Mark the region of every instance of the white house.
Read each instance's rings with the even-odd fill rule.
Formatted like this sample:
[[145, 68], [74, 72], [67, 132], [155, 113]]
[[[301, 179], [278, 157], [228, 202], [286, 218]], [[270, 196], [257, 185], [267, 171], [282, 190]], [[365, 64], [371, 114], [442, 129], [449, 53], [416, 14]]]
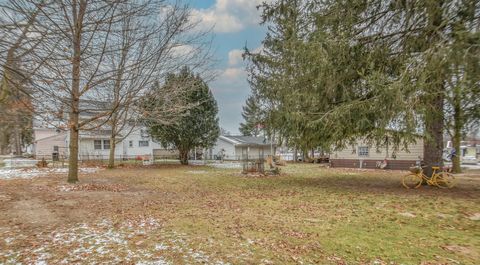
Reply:
[[34, 138], [32, 148], [32, 153], [38, 160], [43, 158], [47, 159], [51, 159], [55, 156], [62, 157], [66, 157], [68, 154], [68, 150], [67, 139], [68, 135], [66, 132], [53, 128], [33, 128]]
[[[416, 141], [417, 142], [408, 145], [406, 150], [402, 149], [395, 151], [392, 146], [388, 146], [376, 148], [376, 147], [368, 144], [364, 141], [359, 139], [354, 145], [343, 149], [335, 151], [330, 154], [330, 163], [331, 167], [362, 168], [375, 168], [398, 169], [408, 169], [409, 167], [417, 165], [423, 158], [423, 140], [420, 136]], [[381, 163], [385, 163], [386, 159], [386, 165]]]
[[275, 148], [275, 144], [271, 143], [263, 137], [241, 136], [220, 135], [216, 142], [215, 146], [211, 149], [209, 154], [206, 156], [210, 159], [220, 159], [223, 154], [223, 159], [228, 160], [239, 160], [246, 157], [247, 155], [251, 158], [257, 158], [261, 156], [266, 156], [271, 154], [273, 149]]
[[[122, 133], [118, 136], [115, 152], [115, 157], [120, 158], [129, 158], [131, 159], [140, 156], [153, 155], [155, 149], [163, 149], [159, 143], [153, 141], [150, 136], [146, 132], [146, 127], [139, 127], [134, 129], [128, 128], [124, 129]], [[80, 158], [87, 159], [92, 159], [96, 158], [100, 159], [104, 159], [108, 157], [110, 152], [110, 130], [100, 130], [98, 131], [88, 131], [80, 134], [79, 154]]]
[[[152, 140], [150, 136], [146, 133], [146, 128], [139, 127], [134, 129], [128, 128], [123, 135], [119, 136], [119, 143], [116, 144], [115, 154], [116, 158], [128, 158], [132, 159], [138, 156], [153, 155], [161, 151], [170, 152], [163, 148], [160, 144]], [[34, 128], [34, 135], [33, 154], [38, 159], [44, 158], [51, 159], [58, 155], [60, 158], [68, 156], [69, 135], [68, 132], [59, 130], [55, 128]], [[110, 131], [106, 130], [93, 130], [91, 131], [81, 131], [79, 137], [79, 159], [84, 160], [107, 159], [110, 151]]]

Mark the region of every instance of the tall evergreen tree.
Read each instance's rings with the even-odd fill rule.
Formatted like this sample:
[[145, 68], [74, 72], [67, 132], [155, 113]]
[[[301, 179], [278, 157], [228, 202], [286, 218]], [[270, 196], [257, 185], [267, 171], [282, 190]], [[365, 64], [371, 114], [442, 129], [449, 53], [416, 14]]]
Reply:
[[[180, 162], [185, 165], [188, 164], [188, 157], [189, 153], [194, 147], [207, 148], [212, 146], [218, 137], [220, 132], [217, 115], [218, 111], [217, 104], [207, 84], [202, 80], [200, 76], [194, 74], [187, 68], [183, 68], [180, 73], [167, 75], [164, 86], [156, 87], [153, 92], [162, 94], [176, 87], [186, 89], [186, 93], [181, 95], [186, 102], [190, 107], [181, 113], [181, 117], [171, 124], [158, 123], [155, 119], [146, 119], [146, 124], [153, 139], [161, 142], [164, 147], [173, 147], [178, 149], [180, 154]], [[149, 94], [142, 105], [144, 112], [155, 112], [155, 108], [168, 108], [172, 99], [164, 96], [160, 97], [153, 97]], [[161, 103], [155, 100], [159, 98], [163, 99]]]
[[258, 137], [261, 133], [264, 126], [264, 121], [262, 115], [262, 111], [259, 100], [255, 95], [250, 95], [247, 99], [245, 104], [247, 104], [241, 108], [243, 108], [242, 116], [246, 122], [240, 124], [240, 128], [239, 129], [241, 133], [245, 136], [253, 136]]
[[[315, 142], [339, 147], [352, 142], [358, 137], [362, 137], [371, 143], [380, 146], [390, 143], [397, 148], [403, 148], [408, 142], [415, 141], [416, 133], [424, 133], [424, 162], [431, 164], [442, 163], [443, 140], [445, 120], [449, 115], [447, 105], [449, 94], [458, 95], [471, 91], [469, 98], [478, 98], [478, 75], [473, 74], [478, 70], [478, 34], [480, 5], [477, 1], [431, 0], [389, 1], [377, 0], [365, 2], [361, 0], [349, 1], [308, 2], [295, 0], [282, 0], [262, 6], [264, 23], [268, 25], [268, 34], [263, 42], [264, 52], [256, 54], [246, 53], [251, 62], [249, 73], [253, 83], [262, 83], [262, 96], [278, 101], [278, 114], [282, 123], [277, 124], [282, 133], [303, 144]], [[478, 102], [465, 103], [470, 107], [478, 109]], [[462, 93], [452, 93], [454, 87], [461, 89]], [[453, 65], [458, 65], [456, 73], [452, 72]], [[447, 85], [453, 78], [455, 85]], [[463, 78], [469, 80], [458, 85]], [[469, 59], [468, 66], [465, 59], [466, 55]]]

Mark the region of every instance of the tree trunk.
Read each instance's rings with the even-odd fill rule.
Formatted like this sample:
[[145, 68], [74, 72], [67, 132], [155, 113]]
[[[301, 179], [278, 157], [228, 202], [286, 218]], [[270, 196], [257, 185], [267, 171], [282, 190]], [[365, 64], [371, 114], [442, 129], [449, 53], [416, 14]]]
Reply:
[[116, 145], [115, 136], [111, 136], [110, 138], [110, 142], [109, 159], [107, 168], [112, 169], [115, 167], [115, 153]]
[[454, 89], [453, 107], [454, 111], [454, 120], [453, 137], [452, 141], [454, 150], [456, 154], [451, 157], [452, 163], [452, 171], [455, 173], [461, 173], [460, 157], [461, 153], [460, 147], [461, 141], [461, 133], [463, 125], [463, 121], [462, 119], [463, 115], [461, 105], [461, 98], [462, 98], [460, 86], [457, 85]]
[[21, 134], [21, 129], [19, 126], [18, 115], [16, 112], [16, 123], [14, 126], [14, 145], [15, 155], [17, 156], [21, 156], [22, 154]]
[[455, 150], [455, 154], [451, 156], [452, 164], [452, 172], [455, 173], [461, 173], [461, 167], [460, 158], [461, 152], [460, 148], [461, 140], [461, 132], [456, 132], [455, 130], [452, 141], [454, 150]]
[[116, 135], [116, 131], [117, 129], [115, 125], [117, 121], [115, 113], [113, 116], [112, 114], [112, 119], [110, 139], [110, 143], [109, 158], [107, 168], [112, 169], [115, 167], [115, 157], [116, 141], [115, 137]]
[[424, 137], [424, 154], [423, 161], [428, 167], [424, 170], [425, 175], [430, 176], [432, 175], [432, 171], [431, 166], [443, 166], [443, 134], [444, 130], [443, 124], [444, 120], [443, 103], [444, 97], [440, 90], [435, 97], [434, 95], [431, 100], [426, 104], [432, 106], [432, 110], [427, 110], [425, 117], [425, 129], [426, 137]]
[[180, 158], [180, 163], [183, 165], [188, 165], [188, 156], [189, 150], [179, 149], [179, 153], [180, 155], [179, 160]]
[[[68, 183], [74, 183], [78, 181], [78, 150], [79, 141], [78, 118], [79, 116], [78, 111], [71, 111], [70, 114], [69, 123], [71, 124], [70, 129], [69, 155], [69, 160]], [[78, 99], [76, 102], [78, 110]]]
[[295, 145], [294, 150], [293, 159], [295, 163], [298, 161], [298, 157], [297, 152], [298, 151], [296, 146]]
[[73, 9], [73, 15], [74, 25], [73, 34], [74, 32], [73, 41], [72, 76], [72, 86], [70, 98], [70, 113], [69, 122], [70, 132], [69, 155], [69, 163], [68, 182], [73, 183], [78, 182], [78, 161], [79, 129], [79, 111], [80, 89], [80, 79], [81, 49], [82, 29], [83, 17], [86, 6], [86, 2], [80, 0], [80, 6], [77, 13], [77, 2], [74, 2]]
[[[428, 83], [429, 88], [427, 91], [425, 106], [425, 134], [426, 138], [424, 140], [424, 163], [429, 166], [424, 171], [425, 175], [430, 177], [432, 174], [432, 170], [431, 166], [443, 166], [443, 144], [444, 122], [444, 106], [445, 80], [442, 65], [438, 66], [434, 60], [433, 62], [438, 72], [436, 75], [429, 78]], [[442, 9], [445, 1], [434, 1], [433, 4], [428, 7], [427, 14], [430, 24], [427, 28], [427, 32], [428, 36], [427, 40], [430, 44], [432, 49], [436, 49], [435, 45], [441, 40], [440, 32], [443, 31], [444, 26], [442, 26], [443, 20], [443, 16]]]

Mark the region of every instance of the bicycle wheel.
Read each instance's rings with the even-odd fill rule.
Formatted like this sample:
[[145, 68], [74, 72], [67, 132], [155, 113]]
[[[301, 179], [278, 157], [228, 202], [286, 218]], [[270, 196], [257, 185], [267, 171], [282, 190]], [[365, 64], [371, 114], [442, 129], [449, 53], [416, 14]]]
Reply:
[[451, 173], [445, 172], [441, 172], [435, 175], [435, 182], [438, 187], [443, 188], [453, 188], [451, 187], [455, 186], [455, 178]]
[[405, 175], [402, 180], [402, 183], [405, 188], [410, 189], [418, 188], [422, 183], [422, 177], [419, 175], [414, 173], [410, 173], [412, 174]]

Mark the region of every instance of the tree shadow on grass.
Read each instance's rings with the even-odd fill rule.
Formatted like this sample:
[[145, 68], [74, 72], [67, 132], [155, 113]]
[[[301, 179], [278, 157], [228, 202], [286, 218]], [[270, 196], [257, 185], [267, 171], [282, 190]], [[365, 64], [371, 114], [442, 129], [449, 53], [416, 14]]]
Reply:
[[471, 179], [457, 178], [455, 187], [449, 189], [445, 189], [431, 186], [423, 185], [417, 189], [408, 189], [404, 188], [401, 182], [401, 176], [380, 176], [382, 175], [366, 176], [351, 174], [347, 175], [343, 174], [337, 175], [323, 175], [308, 177], [287, 177], [276, 180], [282, 182], [277, 184], [288, 187], [292, 186], [305, 188], [315, 187], [334, 192], [344, 192], [346, 191], [356, 193], [385, 194], [405, 196], [443, 197], [457, 198], [478, 199], [480, 194], [480, 177], [477, 179]]

